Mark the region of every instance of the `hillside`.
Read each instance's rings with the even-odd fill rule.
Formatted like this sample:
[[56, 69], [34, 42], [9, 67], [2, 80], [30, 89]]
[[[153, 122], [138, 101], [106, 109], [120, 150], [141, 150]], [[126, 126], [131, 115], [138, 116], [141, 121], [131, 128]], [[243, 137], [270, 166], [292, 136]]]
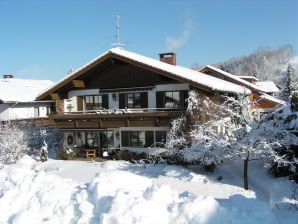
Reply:
[[278, 84], [282, 87], [284, 82], [282, 81], [288, 66], [290, 63], [293, 69], [293, 74], [295, 82], [298, 82], [298, 56], [295, 56], [293, 49], [290, 45], [286, 45], [276, 49], [265, 48], [261, 48], [257, 50], [250, 55], [246, 56], [237, 57], [222, 63], [213, 65], [223, 70], [235, 75], [255, 76], [257, 78], [264, 81], [269, 80], [273, 81]]

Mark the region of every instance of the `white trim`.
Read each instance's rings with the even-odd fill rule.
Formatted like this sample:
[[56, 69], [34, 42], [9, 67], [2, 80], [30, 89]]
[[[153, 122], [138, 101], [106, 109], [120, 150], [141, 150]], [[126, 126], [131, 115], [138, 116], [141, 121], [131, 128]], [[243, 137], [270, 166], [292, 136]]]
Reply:
[[157, 91], [174, 91], [189, 90], [190, 88], [188, 84], [166, 84], [164, 85], [156, 85], [154, 89], [152, 90]]
[[68, 92], [68, 98], [71, 98], [75, 96], [93, 95], [98, 95], [100, 91], [99, 89], [87, 89], [83, 90], [72, 90]]

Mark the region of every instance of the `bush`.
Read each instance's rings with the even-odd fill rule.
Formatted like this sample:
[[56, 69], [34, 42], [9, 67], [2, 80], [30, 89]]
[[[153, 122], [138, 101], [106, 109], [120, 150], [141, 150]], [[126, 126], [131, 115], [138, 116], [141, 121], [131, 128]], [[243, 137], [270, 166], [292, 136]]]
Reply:
[[140, 160], [141, 159], [145, 159], [147, 157], [146, 153], [136, 153], [132, 151], [126, 150], [120, 150], [117, 152], [117, 156], [119, 160], [132, 161]]
[[29, 151], [28, 144], [28, 137], [26, 134], [25, 126], [24, 128], [20, 125], [15, 125], [11, 124], [7, 123], [9, 124], [2, 124], [1, 128], [0, 129], [0, 167], [2, 163], [3, 164], [9, 164], [14, 163], [18, 160]]
[[75, 156], [75, 152], [74, 152], [71, 150], [66, 150], [64, 151], [58, 151], [56, 155], [56, 159], [61, 160], [70, 160], [74, 158]]

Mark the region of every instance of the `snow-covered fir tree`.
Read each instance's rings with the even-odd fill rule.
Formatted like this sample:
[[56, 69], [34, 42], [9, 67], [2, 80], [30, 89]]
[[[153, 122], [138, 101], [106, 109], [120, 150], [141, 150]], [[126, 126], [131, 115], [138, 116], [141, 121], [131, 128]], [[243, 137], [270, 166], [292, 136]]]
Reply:
[[282, 91], [282, 97], [286, 102], [290, 102], [291, 101], [291, 97], [293, 93], [294, 89], [293, 76], [293, 69], [290, 63], [287, 68], [287, 72], [285, 74], [284, 82], [285, 84]]
[[298, 112], [292, 110], [289, 104], [288, 104], [264, 117], [260, 124], [258, 128], [258, 134], [264, 136], [264, 141], [259, 143], [267, 152], [268, 158], [267, 156], [266, 165], [275, 176], [281, 176], [294, 175], [298, 178], [298, 125]]

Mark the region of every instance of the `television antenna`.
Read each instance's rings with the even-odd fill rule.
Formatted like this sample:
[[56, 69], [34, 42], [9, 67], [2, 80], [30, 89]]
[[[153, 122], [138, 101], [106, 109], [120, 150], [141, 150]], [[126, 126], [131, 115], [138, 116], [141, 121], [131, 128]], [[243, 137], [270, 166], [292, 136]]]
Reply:
[[116, 39], [116, 43], [111, 44], [115, 46], [118, 48], [121, 48], [119, 47], [126, 45], [120, 42], [120, 16], [116, 15], [115, 18], [116, 16], [116, 33], [115, 37]]

